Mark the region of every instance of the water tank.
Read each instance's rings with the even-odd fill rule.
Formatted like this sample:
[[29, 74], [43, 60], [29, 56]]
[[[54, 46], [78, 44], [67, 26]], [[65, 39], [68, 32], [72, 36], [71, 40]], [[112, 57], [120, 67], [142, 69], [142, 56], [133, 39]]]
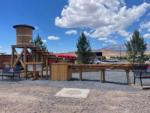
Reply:
[[29, 25], [26, 25], [23, 24], [19, 25], [15, 25], [12, 27], [16, 29], [16, 45], [26, 45], [31, 44], [32, 40], [32, 33], [35, 28]]

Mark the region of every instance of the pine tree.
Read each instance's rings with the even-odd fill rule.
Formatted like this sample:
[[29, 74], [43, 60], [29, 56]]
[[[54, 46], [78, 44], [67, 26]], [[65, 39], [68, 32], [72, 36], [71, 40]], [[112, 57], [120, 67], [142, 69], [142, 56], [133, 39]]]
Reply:
[[33, 43], [37, 46], [42, 50], [44, 51], [48, 51], [46, 46], [43, 42], [42, 39], [39, 34], [38, 34]]
[[90, 58], [92, 55], [90, 44], [84, 33], [81, 33], [81, 34], [78, 40], [77, 45], [77, 50], [76, 55], [77, 53], [77, 59], [79, 63], [86, 64], [90, 63]]
[[144, 42], [144, 38], [140, 36], [140, 35], [139, 31], [135, 30], [132, 36], [131, 40], [126, 42], [125, 45], [127, 49], [128, 57], [129, 62], [134, 63], [144, 63], [145, 61], [145, 57], [144, 52], [145, 52], [147, 48], [147, 44]]

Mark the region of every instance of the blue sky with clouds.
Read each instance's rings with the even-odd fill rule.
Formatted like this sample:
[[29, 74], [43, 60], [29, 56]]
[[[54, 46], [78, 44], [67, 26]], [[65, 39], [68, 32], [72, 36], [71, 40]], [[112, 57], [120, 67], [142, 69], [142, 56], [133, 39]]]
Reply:
[[18, 24], [28, 24], [36, 27], [36, 30], [34, 32], [34, 37], [39, 33], [45, 43], [50, 51], [57, 52], [73, 51], [76, 50], [76, 43], [79, 36], [81, 32], [84, 32], [90, 40], [91, 46], [93, 49], [97, 49], [105, 47], [116, 44], [122, 44], [131, 37], [133, 30], [138, 29], [141, 33], [141, 34], [149, 44], [150, 40], [150, 0], [87, 0], [70, 0], [0, 0], [0, 40], [1, 38], [0, 47], [0, 52], [4, 52], [11, 53], [11, 45], [15, 45], [16, 41], [15, 31], [12, 27], [13, 25]]

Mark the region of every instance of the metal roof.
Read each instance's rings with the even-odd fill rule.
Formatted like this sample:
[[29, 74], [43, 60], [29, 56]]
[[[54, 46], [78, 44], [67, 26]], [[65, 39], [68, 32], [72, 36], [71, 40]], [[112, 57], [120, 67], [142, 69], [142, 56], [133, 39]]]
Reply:
[[35, 27], [29, 25], [23, 24], [17, 24], [19, 25], [14, 25], [13, 28], [22, 27], [27, 27], [33, 29], [31, 30], [35, 30]]

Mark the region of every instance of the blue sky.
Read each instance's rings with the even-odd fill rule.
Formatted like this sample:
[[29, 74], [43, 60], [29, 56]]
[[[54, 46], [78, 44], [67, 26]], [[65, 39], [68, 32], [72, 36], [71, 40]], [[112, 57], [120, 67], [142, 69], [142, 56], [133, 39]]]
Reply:
[[113, 45], [118, 45], [122, 44], [130, 38], [134, 30], [137, 29], [141, 32], [141, 34], [145, 39], [148, 44], [150, 41], [150, 0], [92, 0], [86, 1], [88, 0], [0, 0], [0, 40], [1, 38], [0, 47], [0, 52], [4, 52], [9, 53], [11, 52], [11, 45], [15, 45], [16, 41], [16, 37], [15, 30], [11, 27], [16, 24], [28, 24], [36, 27], [36, 30], [34, 32], [34, 38], [39, 33], [45, 43], [50, 51], [55, 52], [61, 52], [72, 51], [76, 50], [76, 43], [79, 36], [81, 32], [85, 33], [90, 41], [91, 46], [93, 49], [97, 49]]

